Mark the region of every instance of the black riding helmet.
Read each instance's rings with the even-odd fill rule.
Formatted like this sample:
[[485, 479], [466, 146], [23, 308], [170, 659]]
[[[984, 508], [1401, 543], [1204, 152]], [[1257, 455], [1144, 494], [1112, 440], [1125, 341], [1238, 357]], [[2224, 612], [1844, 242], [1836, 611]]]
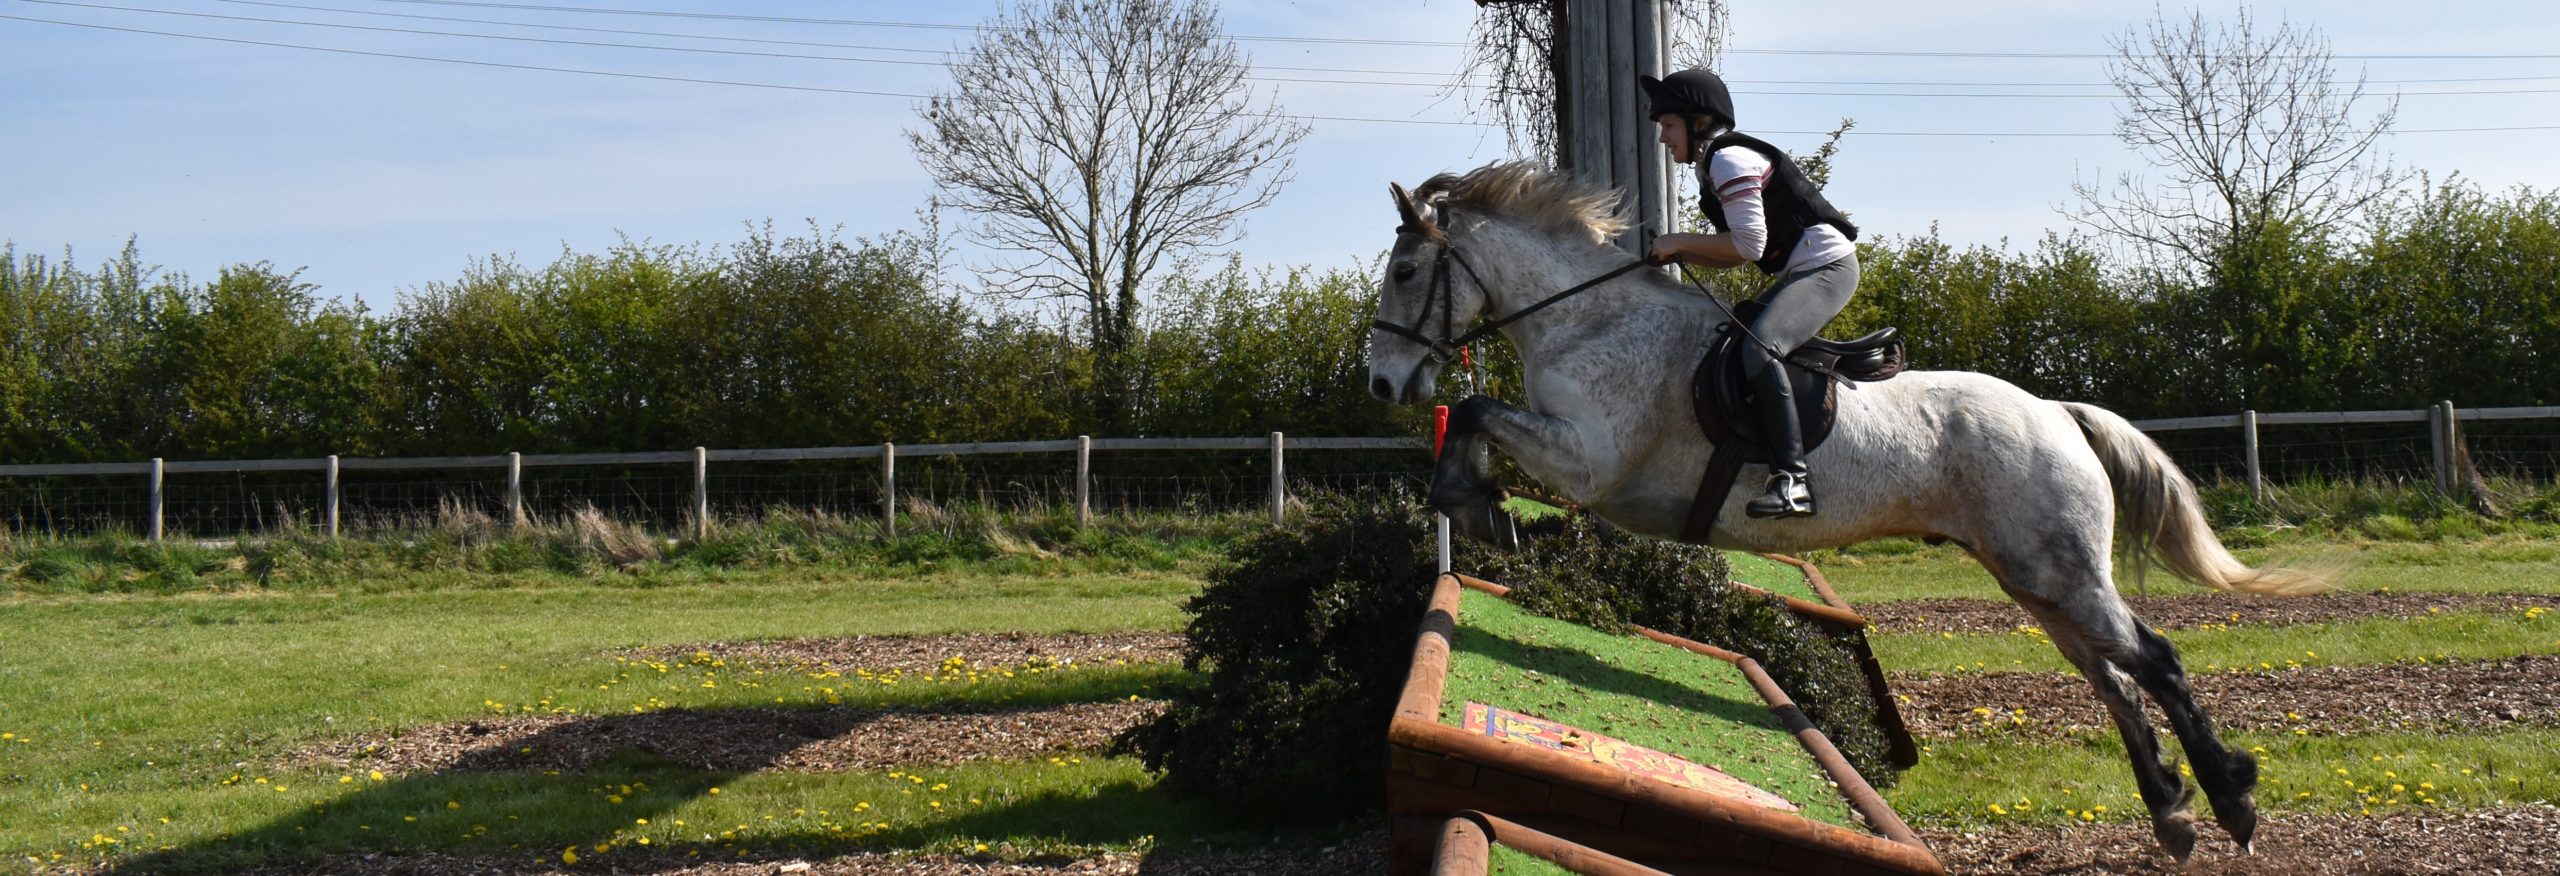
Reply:
[[1648, 99], [1648, 119], [1654, 119], [1666, 114], [1680, 114], [1686, 116], [1707, 115], [1720, 120], [1724, 126], [1730, 128], [1736, 125], [1732, 100], [1727, 86], [1717, 74], [1704, 68], [1694, 68], [1680, 71], [1658, 79], [1647, 75], [1639, 75], [1639, 84]]

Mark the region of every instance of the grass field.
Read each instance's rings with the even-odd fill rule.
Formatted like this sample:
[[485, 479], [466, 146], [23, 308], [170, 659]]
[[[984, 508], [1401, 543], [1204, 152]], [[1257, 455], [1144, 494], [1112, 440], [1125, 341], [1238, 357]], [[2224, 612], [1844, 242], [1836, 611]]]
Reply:
[[[149, 586], [95, 586], [129, 577], [130, 556], [85, 566], [58, 555], [77, 546], [16, 546], [0, 608], [0, 858], [47, 869], [143, 859], [157, 869], [209, 871], [342, 853], [437, 849], [528, 854], [595, 865], [637, 848], [712, 858], [780, 848], [814, 855], [868, 848], [1026, 856], [1271, 841], [1271, 828], [1227, 822], [1162, 795], [1136, 763], [1097, 755], [824, 773], [719, 772], [636, 758], [574, 772], [434, 772], [380, 777], [291, 758], [316, 743], [505, 714], [607, 715], [674, 708], [790, 710], [843, 702], [894, 707], [1122, 702], [1182, 680], [1176, 668], [1099, 666], [998, 678], [849, 682], [680, 662], [634, 671], [630, 649], [777, 637], [981, 631], [1175, 630], [1209, 549], [1089, 537], [1003, 542], [980, 531], [939, 549], [842, 561], [707, 563], [649, 574], [562, 570], [545, 562], [501, 572], [481, 558], [400, 578], [322, 577], [265, 586], [218, 555]], [[2259, 799], [2270, 811], [2388, 811], [2395, 807], [2470, 807], [2560, 796], [2560, 733], [2531, 726], [2491, 734], [2234, 737], [2266, 751], [2269, 780]], [[1918, 825], [2139, 819], [2129, 774], [2111, 736], [2057, 741], [1941, 740], [1886, 796]], [[2560, 618], [2488, 613], [2291, 627], [2172, 631], [2196, 671], [2296, 662], [2330, 665], [2560, 653]], [[2463, 542], [2284, 542], [2249, 554], [2354, 563], [2343, 581], [2351, 589], [2550, 592], [2560, 580], [2560, 543], [2509, 534]], [[1936, 596], [1997, 597], [1978, 569], [1954, 549], [1891, 542], [1814, 557], [1853, 604]], [[1939, 671], [2060, 666], [2036, 635], [1879, 635], [1878, 651], [1889, 670]], [[758, 536], [734, 550], [798, 550], [817, 543]], [[30, 583], [26, 568], [52, 550], [46, 581]], [[2155, 595], [2192, 589], [2155, 577]]]

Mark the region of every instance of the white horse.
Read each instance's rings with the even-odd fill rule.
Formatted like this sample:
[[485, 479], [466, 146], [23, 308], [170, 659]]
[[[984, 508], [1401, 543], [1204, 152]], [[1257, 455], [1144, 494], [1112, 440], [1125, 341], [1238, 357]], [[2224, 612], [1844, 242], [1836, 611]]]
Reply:
[[[2250, 568], [2231, 555], [2208, 528], [2191, 484], [2157, 445], [2120, 417], [2094, 405], [2041, 400], [2004, 381], [1977, 373], [1920, 371], [1839, 389], [1837, 427], [1808, 457], [1818, 516], [1764, 521], [1742, 514], [1749, 489], [1727, 495], [1707, 543], [1721, 548], [1781, 552], [1840, 546], [1885, 536], [1943, 537], [1967, 547], [2093, 686], [2117, 725], [2160, 844], [2183, 862], [2197, 840], [2188, 791], [2132, 696], [2137, 687], [2162, 707], [2221, 826], [2246, 850], [2256, 827], [2254, 757], [2223, 745], [2189, 689], [2175, 648], [2127, 609], [2111, 578], [2111, 536], [2121, 524], [2137, 576], [2153, 555], [2177, 576], [2217, 589], [2276, 595], [2325, 588], [2320, 574]], [[1659, 538], [1679, 539], [1711, 448], [1692, 419], [1689, 376], [1724, 313], [1662, 271], [1638, 269], [1502, 326], [1524, 367], [1524, 408], [1477, 395], [1454, 407], [1430, 501], [1475, 537], [1491, 537], [1497, 497], [1486, 442], [1499, 446], [1538, 480], [1618, 527]], [[1403, 222], [1385, 267], [1378, 318], [1370, 349], [1372, 393], [1391, 404], [1431, 399], [1449, 335], [1483, 316], [1498, 318], [1629, 262], [1632, 256], [1605, 243], [1626, 227], [1615, 193], [1593, 190], [1526, 164], [1507, 163], [1432, 178], [1411, 194], [1392, 187]], [[1749, 465], [1738, 483], [1758, 484], [1765, 472]]]

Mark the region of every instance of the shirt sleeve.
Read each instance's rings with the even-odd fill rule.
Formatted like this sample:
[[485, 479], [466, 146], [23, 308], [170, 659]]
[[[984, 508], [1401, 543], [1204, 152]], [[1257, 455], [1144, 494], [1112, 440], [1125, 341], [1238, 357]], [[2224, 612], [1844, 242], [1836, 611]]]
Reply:
[[1766, 158], [1748, 147], [1729, 146], [1714, 153], [1711, 157], [1707, 175], [1711, 194], [1721, 203], [1731, 242], [1746, 259], [1756, 261], [1764, 257], [1768, 239], [1768, 231], [1762, 194], [1772, 166]]

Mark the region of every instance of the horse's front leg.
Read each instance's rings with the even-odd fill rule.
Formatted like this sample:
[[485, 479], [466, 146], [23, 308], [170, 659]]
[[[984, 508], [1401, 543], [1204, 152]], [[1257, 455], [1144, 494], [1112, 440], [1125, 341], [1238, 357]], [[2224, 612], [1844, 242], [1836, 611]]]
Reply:
[[1500, 508], [1504, 492], [1492, 469], [1491, 446], [1496, 444], [1534, 471], [1572, 470], [1575, 466], [1562, 464], [1583, 457], [1580, 438], [1567, 421], [1506, 404], [1485, 395], [1475, 395], [1453, 407], [1429, 494], [1431, 506], [1450, 518], [1454, 532], [1508, 549], [1518, 546], [1510, 516]]

